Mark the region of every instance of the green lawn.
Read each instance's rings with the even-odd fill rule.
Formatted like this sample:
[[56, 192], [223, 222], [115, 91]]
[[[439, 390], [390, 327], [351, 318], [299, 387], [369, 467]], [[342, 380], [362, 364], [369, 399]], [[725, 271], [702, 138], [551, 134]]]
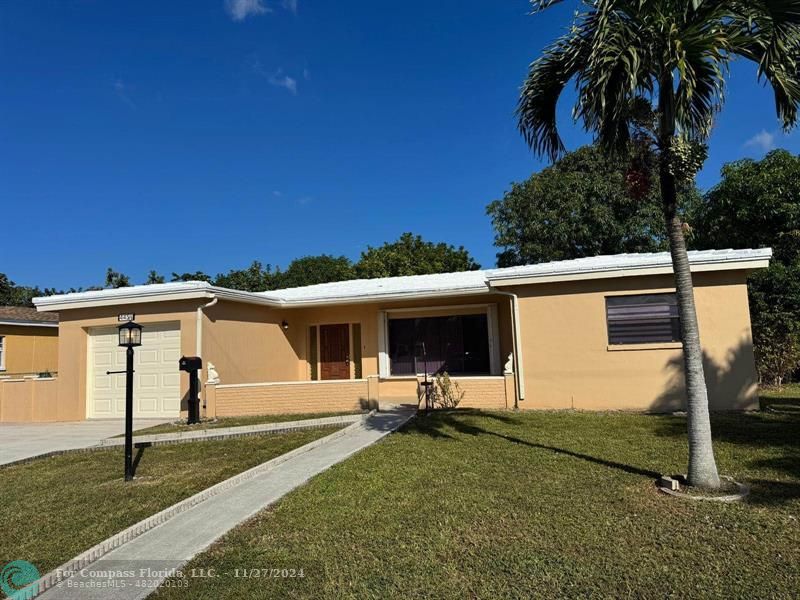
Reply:
[[[713, 423], [719, 469], [753, 486], [749, 502], [731, 505], [673, 499], [657, 492], [652, 482], [658, 473], [684, 473], [688, 457], [683, 417], [568, 412], [432, 414], [324, 473], [228, 535], [185, 568], [214, 568], [217, 578], [190, 579], [188, 589], [160, 588], [159, 599], [278, 598], [369, 598], [716, 597], [723, 598], [796, 597], [800, 588], [800, 415], [753, 414], [716, 416]], [[303, 578], [236, 578], [237, 569], [302, 569]]]
[[134, 481], [126, 484], [122, 479], [124, 465], [122, 448], [67, 454], [0, 469], [0, 565], [19, 558], [30, 561], [44, 574], [117, 532], [181, 500], [247, 469], [333, 432], [330, 428], [280, 434], [215, 441], [156, 446], [143, 449]]
[[779, 388], [762, 388], [759, 392], [762, 410], [767, 409], [775, 411], [790, 412], [800, 412], [800, 383], [792, 383]]
[[[213, 420], [205, 420], [198, 424], [189, 425], [184, 421], [179, 421], [157, 425], [135, 431], [134, 435], [142, 435], [194, 431], [227, 427], [244, 426], [271, 423], [278, 423], [326, 417], [359, 414], [361, 412], [329, 412], [327, 413], [290, 414], [259, 415], [234, 417], [225, 417]], [[123, 433], [114, 437], [124, 437]]]

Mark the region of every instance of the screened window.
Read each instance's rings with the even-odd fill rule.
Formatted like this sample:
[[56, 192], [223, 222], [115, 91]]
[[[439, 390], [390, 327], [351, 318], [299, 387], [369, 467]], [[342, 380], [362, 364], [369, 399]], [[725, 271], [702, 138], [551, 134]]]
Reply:
[[443, 371], [453, 374], [488, 374], [490, 369], [487, 316], [483, 314], [435, 317], [390, 319], [388, 323], [390, 370], [391, 375], [413, 375], [425, 372], [432, 373]]
[[680, 323], [676, 295], [672, 293], [664, 294], [638, 295], [606, 297], [606, 306], [608, 329], [608, 339], [610, 345], [680, 342]]

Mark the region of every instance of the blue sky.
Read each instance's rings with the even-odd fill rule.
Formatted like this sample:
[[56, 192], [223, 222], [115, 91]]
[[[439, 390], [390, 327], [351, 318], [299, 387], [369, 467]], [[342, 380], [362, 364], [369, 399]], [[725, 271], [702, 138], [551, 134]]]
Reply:
[[[3, 224], [0, 269], [20, 284], [63, 287], [99, 284], [108, 265], [142, 282], [148, 270], [217, 272], [246, 267], [253, 260], [285, 266], [294, 257], [325, 252], [357, 258], [361, 248], [397, 238], [404, 230], [467, 247], [484, 267], [494, 265], [493, 234], [484, 206], [540, 166], [518, 135], [513, 114], [518, 90], [530, 61], [569, 24], [570, 3], [532, 17], [524, 0], [348, 1], [291, 0], [79, 1], [14, 0], [0, 3], [0, 197]], [[732, 69], [727, 104], [714, 129], [709, 160], [698, 181], [703, 188], [715, 183], [722, 163], [745, 156], [759, 157], [776, 145], [799, 151], [798, 136], [780, 134], [769, 92], [755, 82], [755, 69], [742, 63]], [[589, 140], [569, 119], [571, 103], [567, 98], [561, 111], [563, 136], [572, 149]]]

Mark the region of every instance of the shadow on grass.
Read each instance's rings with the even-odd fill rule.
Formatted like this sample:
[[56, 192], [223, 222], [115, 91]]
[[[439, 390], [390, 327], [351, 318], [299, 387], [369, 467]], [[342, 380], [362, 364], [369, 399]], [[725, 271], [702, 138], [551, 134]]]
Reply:
[[529, 441], [516, 437], [488, 430], [465, 421], [464, 417], [477, 416], [487, 418], [504, 423], [516, 423], [515, 419], [498, 413], [485, 413], [478, 410], [464, 409], [460, 409], [452, 411], [434, 411], [427, 415], [421, 414], [416, 420], [414, 427], [416, 431], [434, 438], [454, 438], [443, 429], [450, 428], [459, 433], [474, 436], [486, 435], [502, 439], [512, 443], [567, 456], [651, 479], [657, 478], [660, 474], [653, 471], [618, 462], [600, 458], [563, 448], [556, 447]]
[[145, 449], [152, 445], [148, 443], [140, 443], [135, 445], [136, 453], [132, 462], [132, 473], [134, 477], [135, 477], [139, 464], [143, 456]]
[[[740, 414], [718, 414], [713, 417], [712, 427], [716, 439], [722, 439], [727, 442], [750, 445], [756, 448], [777, 447], [784, 448], [786, 452], [783, 456], [751, 460], [747, 463], [748, 468], [780, 471], [795, 479], [800, 480], [800, 418], [782, 415]], [[497, 413], [486, 413], [476, 410], [460, 409], [451, 411], [434, 411], [426, 416], [422, 414], [411, 424], [402, 429], [402, 433], [420, 433], [435, 439], [456, 439], [448, 430], [468, 436], [491, 436], [530, 448], [554, 453], [653, 480], [662, 474], [648, 469], [571, 450], [530, 441], [490, 430], [470, 422], [472, 416], [502, 423], [518, 423], [513, 417]], [[756, 478], [746, 480], [752, 491], [746, 502], [755, 505], [773, 506], [800, 499], [800, 481], [782, 481]], [[686, 420], [653, 415], [647, 418], [658, 419], [657, 435], [686, 437]]]
[[800, 385], [794, 384], [781, 389], [775, 388], [770, 388], [761, 390], [759, 395], [760, 407], [762, 411], [777, 413], [796, 414], [800, 415]]

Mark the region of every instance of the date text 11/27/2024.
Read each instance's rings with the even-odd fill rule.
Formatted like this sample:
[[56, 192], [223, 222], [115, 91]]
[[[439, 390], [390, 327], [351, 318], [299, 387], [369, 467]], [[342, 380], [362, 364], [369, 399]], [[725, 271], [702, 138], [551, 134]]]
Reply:
[[191, 568], [187, 574], [189, 578], [215, 578], [222, 577], [245, 578], [305, 578], [304, 568], [285, 568], [237, 568], [230, 571], [221, 572], [213, 568]]

